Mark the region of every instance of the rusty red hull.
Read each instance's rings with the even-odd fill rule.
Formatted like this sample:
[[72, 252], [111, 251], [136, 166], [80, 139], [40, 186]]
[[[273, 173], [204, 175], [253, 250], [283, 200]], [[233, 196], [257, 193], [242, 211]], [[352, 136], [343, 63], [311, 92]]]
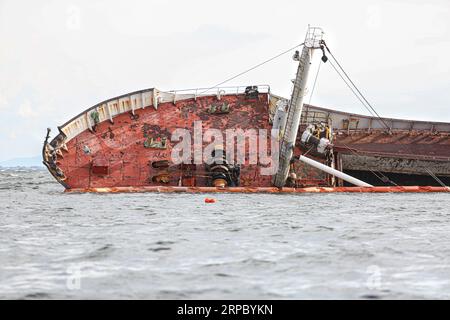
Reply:
[[339, 150], [343, 152], [350, 152], [346, 149], [351, 148], [356, 150], [361, 154], [414, 159], [435, 160], [450, 161], [450, 134], [446, 132], [417, 132], [401, 131], [388, 133], [382, 130], [370, 131], [372, 132], [361, 131], [352, 132], [347, 134], [343, 132], [337, 136], [335, 144], [335, 150]]
[[[217, 129], [222, 133], [230, 129], [247, 131], [264, 129], [266, 134], [258, 143], [258, 148], [264, 143], [267, 155], [272, 154], [270, 133], [275, 104], [279, 97], [273, 96], [268, 92], [259, 92], [251, 97], [243, 93], [202, 95], [182, 95], [163, 93], [151, 88], [107, 100], [87, 110], [60, 127], [60, 134], [49, 143], [45, 143], [43, 152], [44, 162], [54, 177], [68, 190], [94, 192], [129, 192], [152, 191], [175, 192], [267, 192], [271, 193], [290, 192], [448, 192], [446, 188], [392, 189], [331, 188], [336, 182], [329, 175], [299, 162], [292, 163], [291, 172], [296, 174], [296, 186], [304, 188], [278, 189], [272, 187], [272, 175], [262, 174], [263, 163], [250, 161], [254, 152], [246, 144], [245, 161], [241, 165], [238, 180], [233, 188], [215, 188], [208, 167], [204, 163], [174, 164], [172, 153], [177, 142], [171, 139], [174, 131], [181, 128], [189, 132], [193, 138], [196, 134], [194, 125], [200, 123], [202, 133], [209, 129]], [[393, 126], [389, 131], [376, 127], [376, 120], [363, 116], [358, 116], [307, 105], [298, 136], [310, 120], [312, 112], [314, 119], [320, 116], [333, 125], [336, 166], [339, 170], [372, 170], [413, 174], [428, 174], [420, 171], [423, 165], [434, 170], [437, 175], [450, 176], [450, 124], [438, 123], [415, 122], [388, 119]], [[301, 149], [300, 144], [293, 149], [296, 156], [309, 151]], [[200, 138], [200, 146], [203, 151], [211, 142]], [[325, 163], [325, 159], [317, 156], [316, 160]], [[195, 140], [192, 149], [196, 147]]]
[[[195, 165], [188, 170], [185, 166], [171, 164], [171, 153], [175, 143], [170, 141], [171, 134], [178, 128], [185, 128], [193, 134], [194, 122], [201, 121], [203, 132], [207, 129], [218, 129], [222, 131], [239, 128], [244, 130], [257, 128], [270, 130], [268, 106], [268, 94], [261, 94], [255, 99], [248, 99], [243, 95], [224, 96], [219, 101], [216, 96], [189, 99], [177, 102], [168, 102], [159, 104], [157, 110], [151, 107], [135, 110], [134, 114], [126, 112], [115, 117], [113, 123], [106, 121], [99, 123], [94, 130], [86, 130], [67, 143], [67, 151], [63, 151], [57, 162], [59, 168], [64, 172], [65, 178], [64, 182], [69, 188], [128, 187], [160, 186], [162, 182], [156, 177], [166, 177], [162, 185], [169, 186], [209, 186], [210, 182], [204, 165]], [[242, 165], [240, 176], [240, 185], [248, 186], [271, 187], [271, 176], [261, 175], [258, 165], [246, 163]], [[210, 106], [222, 106], [224, 103], [229, 107], [229, 112], [221, 114], [210, 114]], [[162, 161], [169, 161], [170, 168], [155, 168], [152, 164]], [[158, 145], [162, 139], [167, 139], [165, 146]], [[209, 143], [203, 142], [203, 149]], [[151, 148], [149, 141], [156, 145]], [[270, 152], [270, 139], [267, 144]]]

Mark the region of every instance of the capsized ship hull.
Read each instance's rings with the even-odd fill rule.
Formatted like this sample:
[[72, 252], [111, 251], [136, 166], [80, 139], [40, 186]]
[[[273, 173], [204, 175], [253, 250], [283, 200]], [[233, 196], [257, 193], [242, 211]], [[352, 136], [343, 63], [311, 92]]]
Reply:
[[[266, 86], [265, 90], [251, 96], [240, 93], [229, 95], [218, 94], [198, 96], [191, 94], [166, 93], [153, 89], [137, 92], [106, 101], [88, 110], [60, 127], [60, 134], [44, 149], [44, 162], [57, 179], [68, 189], [107, 187], [146, 186], [211, 186], [211, 174], [204, 163], [198, 164], [175, 164], [172, 160], [172, 151], [176, 143], [171, 141], [172, 134], [178, 129], [188, 129], [195, 144], [195, 126], [203, 132], [209, 129], [216, 129], [223, 133], [228, 129], [267, 129], [270, 139], [270, 128], [268, 107], [270, 95]], [[247, 162], [240, 167], [239, 181], [234, 185], [270, 187], [271, 175], [260, 175], [259, 164], [251, 164]], [[50, 155], [55, 153], [52, 149], [57, 150], [55, 162]], [[209, 143], [203, 142], [201, 147], [205, 148]]]
[[[397, 184], [413, 186], [439, 185], [432, 175], [437, 176], [445, 185], [450, 185], [450, 123], [396, 119], [384, 118], [380, 119], [373, 117], [349, 113], [313, 106], [305, 106], [303, 113], [302, 121], [308, 123], [323, 119], [331, 123], [334, 134], [334, 151], [336, 168], [350, 174], [374, 185], [396, 185], [379, 179], [381, 174]], [[385, 123], [389, 126], [388, 130], [384, 127]], [[339, 186], [343, 185], [342, 181], [338, 181]]]
[[[221, 178], [211, 165], [195, 162], [195, 143], [205, 150], [214, 141], [203, 136], [208, 129], [216, 129], [223, 134], [224, 153], [227, 130], [257, 131], [258, 148], [265, 144], [267, 157], [271, 156], [271, 132], [276, 107], [282, 98], [271, 94], [268, 86], [221, 88], [212, 94], [199, 94], [200, 90], [162, 92], [156, 89], [142, 90], [104, 101], [83, 112], [60, 127], [58, 135], [50, 142], [46, 139], [43, 150], [44, 163], [52, 174], [67, 190], [102, 191], [173, 191], [210, 192], [214, 190], [277, 192], [332, 190], [328, 187], [343, 187], [345, 183], [321, 171], [300, 162], [293, 162], [291, 170], [296, 178], [285, 189], [273, 188], [272, 175], [263, 172], [272, 164], [259, 156], [257, 163], [250, 161], [257, 151], [246, 148], [244, 163], [236, 167], [228, 166], [229, 174]], [[391, 186], [390, 179], [397, 174], [397, 184], [404, 184], [405, 177], [425, 177], [423, 185], [437, 185], [436, 181], [429, 178], [429, 169], [446, 184], [450, 176], [450, 123], [444, 123], [383, 119], [391, 125], [390, 131], [383, 128], [379, 119], [305, 105], [294, 153], [296, 157], [311, 151], [300, 143], [301, 134], [309, 124], [317, 122], [327, 123], [331, 127], [334, 156], [332, 160], [313, 153], [308, 155], [318, 161], [344, 171], [350, 171], [364, 177], [380, 171], [388, 180], [376, 179], [373, 184]], [[183, 129], [190, 133], [193, 142], [191, 163], [174, 163], [173, 158], [174, 147], [181, 141], [173, 141], [173, 134], [178, 129]], [[422, 189], [413, 192], [447, 190], [446, 188]], [[390, 192], [400, 192], [402, 188], [391, 188]], [[360, 187], [358, 192], [366, 190]]]

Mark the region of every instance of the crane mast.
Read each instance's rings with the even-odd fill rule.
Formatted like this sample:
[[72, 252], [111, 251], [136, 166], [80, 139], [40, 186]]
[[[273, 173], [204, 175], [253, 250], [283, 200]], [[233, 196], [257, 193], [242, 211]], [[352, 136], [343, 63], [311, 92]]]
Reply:
[[302, 113], [304, 96], [312, 57], [314, 50], [321, 48], [321, 43], [323, 35], [322, 29], [317, 27], [308, 27], [308, 28], [301, 54], [296, 53], [293, 59], [299, 61], [296, 77], [295, 79], [284, 128], [281, 129], [282, 134], [280, 144], [280, 151], [279, 164], [277, 172], [273, 178], [273, 184], [277, 187], [284, 187], [289, 173], [290, 163], [292, 158]]

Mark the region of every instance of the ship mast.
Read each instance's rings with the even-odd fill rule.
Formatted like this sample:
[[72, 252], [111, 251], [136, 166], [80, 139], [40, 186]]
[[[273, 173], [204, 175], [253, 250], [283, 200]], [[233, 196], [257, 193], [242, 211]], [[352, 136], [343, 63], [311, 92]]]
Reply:
[[280, 154], [278, 170], [273, 179], [273, 184], [277, 187], [282, 187], [284, 186], [289, 173], [290, 163], [291, 161], [299, 127], [302, 113], [304, 96], [312, 57], [314, 50], [321, 48], [321, 42], [323, 35], [322, 29], [317, 27], [308, 27], [304, 43], [300, 57], [296, 54], [293, 59], [299, 61], [296, 77], [289, 105], [286, 123], [284, 128], [282, 128], [282, 135], [280, 149]]

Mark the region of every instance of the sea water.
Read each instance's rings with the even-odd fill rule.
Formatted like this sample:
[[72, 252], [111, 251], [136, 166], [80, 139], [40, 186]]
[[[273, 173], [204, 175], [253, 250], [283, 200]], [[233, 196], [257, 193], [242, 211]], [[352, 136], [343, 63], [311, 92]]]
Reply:
[[[0, 170], [0, 299], [130, 299], [317, 299], [357, 299], [450, 298], [450, 194], [427, 193], [419, 194], [175, 194], [142, 193], [126, 194], [69, 194], [44, 170]], [[215, 198], [217, 203], [205, 204], [205, 197]]]

